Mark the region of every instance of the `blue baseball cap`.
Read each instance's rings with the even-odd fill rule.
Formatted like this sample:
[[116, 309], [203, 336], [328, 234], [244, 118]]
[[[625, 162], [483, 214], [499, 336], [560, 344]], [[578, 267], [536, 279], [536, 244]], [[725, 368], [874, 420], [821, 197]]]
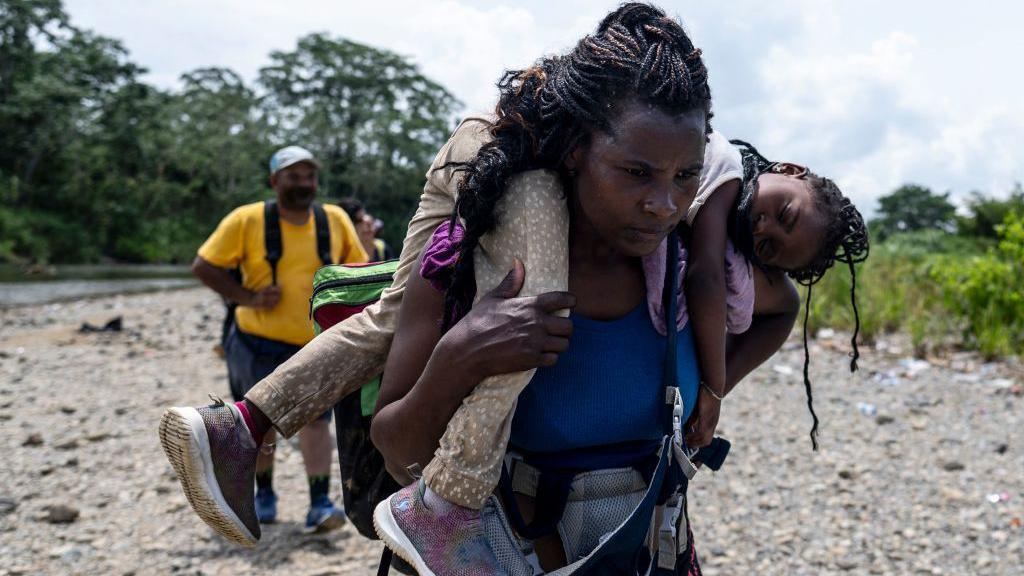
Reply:
[[293, 145], [285, 147], [275, 152], [270, 159], [269, 163], [270, 173], [272, 175], [285, 168], [300, 162], [308, 162], [314, 165], [319, 170], [322, 165], [318, 162], [310, 151], [302, 147]]

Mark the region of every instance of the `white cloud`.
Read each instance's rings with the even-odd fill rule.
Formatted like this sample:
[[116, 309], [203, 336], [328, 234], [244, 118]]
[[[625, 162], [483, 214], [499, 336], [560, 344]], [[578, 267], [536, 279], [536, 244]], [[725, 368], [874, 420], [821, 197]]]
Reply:
[[970, 191], [975, 190], [998, 196], [1005, 196], [1017, 182], [1024, 181], [1024, 172], [1020, 164], [1019, 144], [1024, 127], [1020, 110], [1015, 113], [1006, 108], [983, 109], [956, 121], [941, 117], [931, 119], [940, 127], [933, 136], [921, 136], [896, 130], [874, 150], [844, 166], [840, 183], [855, 192], [854, 198], [866, 204], [904, 182], [924, 183], [939, 192], [952, 191], [954, 200], [962, 202]]
[[[1024, 53], [1016, 23], [1024, 19], [1024, 3], [984, 3], [969, 11], [945, 9], [931, 0], [892, 2], [888, 0], [799, 0], [680, 3], [661, 0], [667, 12], [680, 17], [706, 55], [715, 99], [716, 125], [728, 136], [749, 139], [771, 157], [796, 160], [834, 178], [870, 214], [874, 199], [908, 180], [961, 196], [972, 189], [1001, 194], [1024, 177], [1015, 144], [1024, 139], [1024, 76], [1017, 74], [1019, 54]], [[65, 0], [74, 23], [123, 40], [136, 61], [152, 70], [148, 80], [170, 88], [180, 73], [204, 65], [228, 66], [252, 81], [272, 50], [291, 50], [300, 36], [321, 31], [406, 54], [428, 75], [450, 89], [471, 110], [491, 110], [496, 93], [494, 86], [504, 69], [525, 67], [543, 54], [563, 51], [591, 29], [619, 0], [566, 0], [556, 3], [539, 0], [476, 2], [469, 0], [380, 0], [376, 2], [205, 0], [135, 0]]]

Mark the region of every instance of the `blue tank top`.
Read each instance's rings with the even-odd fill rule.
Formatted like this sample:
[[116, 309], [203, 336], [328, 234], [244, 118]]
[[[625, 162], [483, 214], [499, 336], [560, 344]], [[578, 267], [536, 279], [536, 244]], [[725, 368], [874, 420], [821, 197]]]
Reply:
[[[652, 326], [645, 302], [623, 317], [612, 321], [599, 321], [572, 314], [574, 330], [567, 350], [553, 367], [539, 369], [519, 397], [512, 424], [510, 443], [513, 448], [529, 452], [553, 452], [639, 441], [658, 440], [664, 435], [663, 409], [665, 397], [662, 378], [667, 342]], [[695, 404], [699, 385], [699, 372], [692, 332], [688, 323], [677, 335], [677, 379], [685, 409], [684, 420], [689, 417]]]

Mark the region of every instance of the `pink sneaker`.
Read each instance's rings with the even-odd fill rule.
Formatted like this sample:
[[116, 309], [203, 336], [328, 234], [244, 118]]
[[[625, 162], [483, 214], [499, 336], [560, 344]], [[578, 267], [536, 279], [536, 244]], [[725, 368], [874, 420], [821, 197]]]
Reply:
[[374, 525], [378, 534], [388, 547], [414, 567], [420, 576], [483, 576], [506, 575], [506, 571], [501, 568], [484, 534], [480, 512], [450, 503], [430, 509], [425, 502], [425, 484], [420, 480], [404, 488], [378, 504], [374, 513]]
[[171, 407], [164, 414], [159, 425], [159, 435], [164, 452], [174, 469], [188, 501], [198, 516], [214, 530], [229, 540], [247, 547], [253, 547], [262, 535], [255, 508], [254, 488], [255, 466], [259, 449], [252, 437], [238, 409], [215, 398], [215, 404], [203, 407]]

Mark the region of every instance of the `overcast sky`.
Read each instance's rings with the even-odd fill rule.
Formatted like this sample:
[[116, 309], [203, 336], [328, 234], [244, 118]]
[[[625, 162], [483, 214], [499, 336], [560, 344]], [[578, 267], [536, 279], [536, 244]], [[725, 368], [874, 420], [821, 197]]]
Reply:
[[[961, 198], [973, 189], [1002, 196], [1024, 177], [1024, 156], [1016, 149], [1024, 140], [1024, 37], [1024, 2], [929, 0], [698, 0], [676, 1], [658, 3], [681, 21], [705, 54], [713, 91], [716, 128], [727, 136], [751, 140], [770, 158], [797, 161], [834, 179], [869, 214], [877, 198], [904, 182], [918, 182]], [[619, 2], [600, 0], [543, 1], [397, 0], [356, 1], [294, 0], [269, 2], [260, 0], [64, 0], [73, 23], [122, 40], [136, 62], [149, 70], [146, 80], [161, 87], [174, 88], [181, 73], [202, 66], [227, 66], [252, 81], [272, 50], [293, 50], [297, 38], [310, 32], [326, 32], [407, 55], [428, 76], [446, 86], [472, 110], [491, 110], [497, 93], [494, 84], [504, 69], [524, 67], [543, 54], [567, 50]]]

